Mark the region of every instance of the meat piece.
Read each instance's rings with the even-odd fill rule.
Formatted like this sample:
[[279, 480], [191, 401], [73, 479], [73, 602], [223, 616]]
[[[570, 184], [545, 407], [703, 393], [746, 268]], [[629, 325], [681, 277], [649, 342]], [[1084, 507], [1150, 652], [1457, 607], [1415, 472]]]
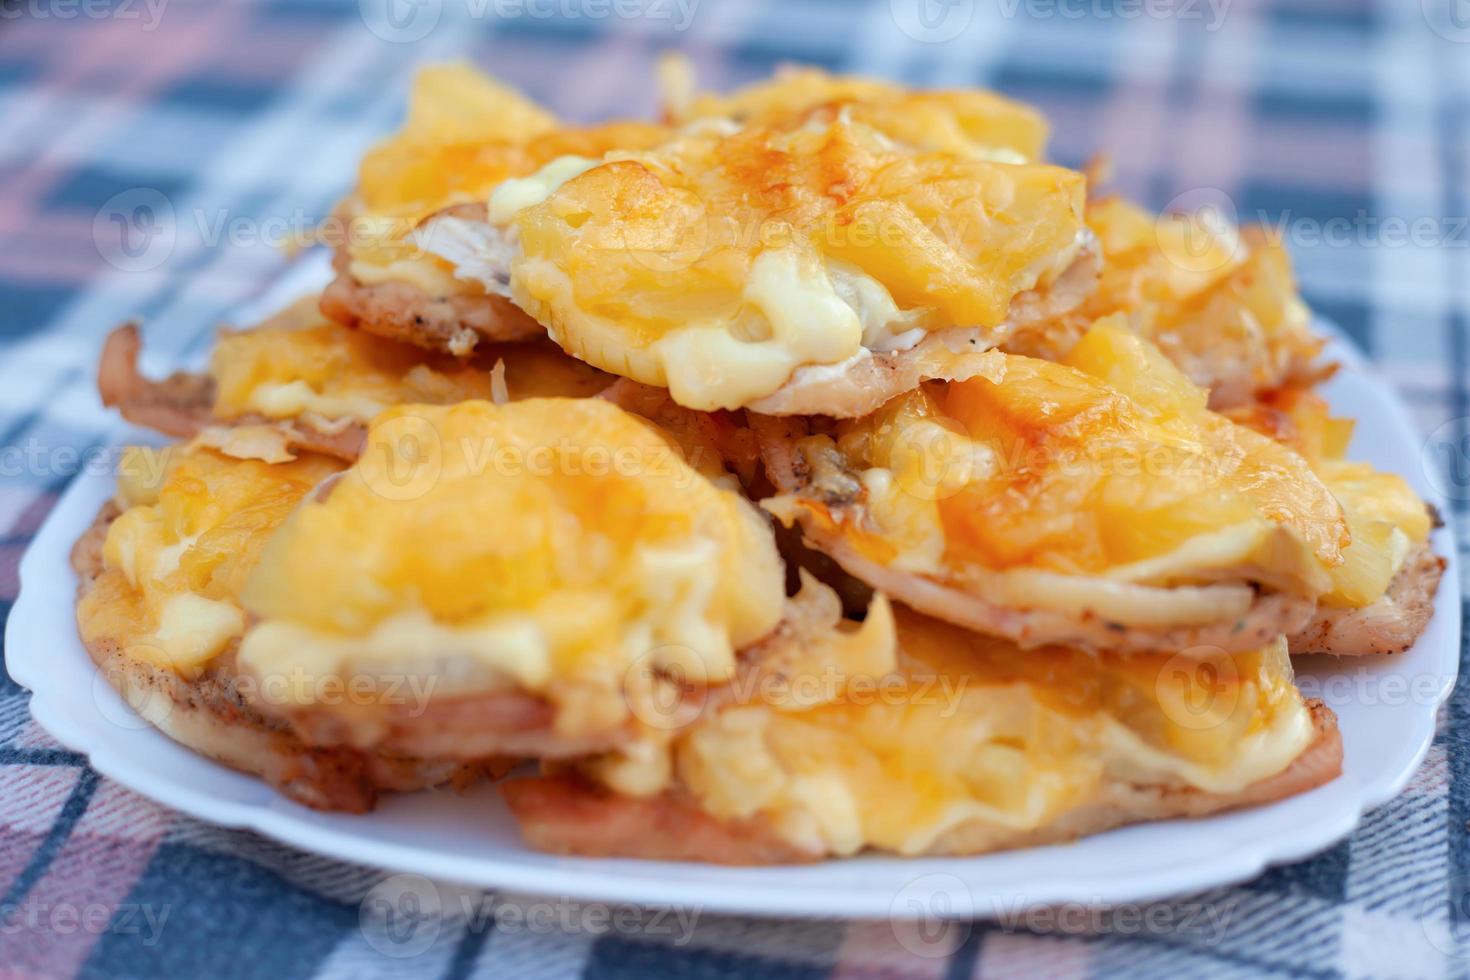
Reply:
[[1447, 562], [1432, 552], [1427, 544], [1421, 544], [1412, 551], [1379, 600], [1363, 608], [1319, 606], [1309, 624], [1288, 636], [1292, 654], [1328, 653], [1342, 656], [1402, 653], [1411, 647], [1423, 631], [1434, 611], [1433, 600]]
[[[343, 248], [332, 257], [337, 277], [323, 292], [319, 306], [323, 315], [339, 323], [389, 339], [456, 356], [469, 356], [479, 341], [523, 341], [545, 336], [544, 328], [499, 292], [435, 296], [413, 283], [398, 280], [372, 284], [360, 282], [350, 271], [351, 255]], [[446, 227], [485, 225], [486, 206], [482, 204], [463, 204], [441, 210], [425, 219], [420, 226], [426, 246], [432, 246], [435, 238], [449, 237], [435, 231], [435, 219], [447, 218]], [[504, 270], [496, 270], [495, 278], [509, 282], [508, 259]]]
[[[299, 451], [320, 453], [351, 462], [358, 456], [367, 431], [363, 425], [353, 422], [323, 430], [304, 420], [275, 420], [254, 413], [224, 421], [214, 416], [214, 380], [207, 375], [177, 372], [158, 382], [144, 377], [137, 368], [141, 342], [136, 324], [126, 324], [112, 331], [105, 341], [98, 372], [98, 388], [103, 405], [115, 409], [130, 422], [178, 438], [191, 439], [223, 424], [235, 429], [251, 427], [271, 445], [271, 452]], [[238, 454], [224, 434], [217, 434], [210, 443], [230, 454]]]
[[[848, 574], [916, 610], [966, 628], [1008, 639], [1025, 648], [1053, 644], [1133, 652], [1217, 647], [1234, 653], [1259, 648], [1284, 633], [1293, 634], [1307, 623], [1316, 605], [1309, 599], [1278, 593], [1251, 592], [1249, 608], [1244, 615], [1201, 624], [1158, 627], [1112, 622], [1086, 609], [1073, 612], [1046, 608], [1021, 608], [988, 600], [982, 593], [915, 573], [888, 568], [850, 546], [840, 529], [820, 525], [805, 508], [792, 506], [789, 512], [802, 527], [807, 545], [829, 556]], [[814, 500], [841, 514], [844, 523], [860, 526], [864, 522], [860, 483], [835, 469], [816, 472], [796, 444], [811, 431], [809, 421], [751, 416], [768, 476], [778, 491]], [[1233, 595], [1246, 586], [1225, 585], [1154, 587], [1122, 582], [1109, 585], [1135, 594], [1178, 595], [1189, 589], [1201, 594]]]
[[137, 324], [129, 323], [114, 329], [105, 340], [98, 370], [98, 390], [104, 406], [117, 409], [129, 421], [174, 437], [190, 438], [213, 422], [214, 381], [206, 375], [177, 372], [158, 382], [145, 378], [138, 369], [141, 340]]
[[492, 295], [434, 296], [408, 282], [362, 283], [347, 273], [340, 273], [322, 294], [320, 311], [331, 320], [392, 340], [409, 343], [422, 348], [462, 356], [470, 355], [479, 341], [522, 341], [545, 335], [543, 328], [506, 298]]
[[[127, 653], [127, 637], [104, 637], [88, 645], [88, 651], [104, 677], [155, 727], [182, 745], [233, 768], [259, 776], [291, 799], [316, 809], [365, 812], [373, 808], [380, 792], [413, 790], [448, 783], [460, 788], [483, 776], [502, 776], [513, 763], [499, 758], [424, 757], [398, 753], [310, 745], [283, 724], [266, 716], [242, 697], [233, 674], [233, 655], [223, 654], [192, 679]], [[109, 502], [74, 547], [71, 560], [79, 578], [79, 596], [92, 589], [102, 571], [102, 550], [107, 530], [119, 510]]]

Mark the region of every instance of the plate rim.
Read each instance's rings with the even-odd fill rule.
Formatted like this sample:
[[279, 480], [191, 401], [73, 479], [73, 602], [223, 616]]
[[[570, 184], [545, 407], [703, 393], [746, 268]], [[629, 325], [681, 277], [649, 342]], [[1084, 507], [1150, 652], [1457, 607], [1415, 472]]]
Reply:
[[[149, 762], [110, 745], [83, 720], [75, 719], [46, 686], [41, 656], [17, 656], [14, 640], [45, 606], [38, 568], [56, 546], [68, 553], [76, 528], [68, 517], [80, 498], [95, 498], [99, 488], [80, 473], [57, 499], [19, 564], [19, 589], [6, 626], [6, 665], [12, 679], [31, 692], [29, 708], [36, 723], [64, 746], [83, 755], [95, 771], [152, 800], [214, 825], [252, 830], [282, 844], [343, 861], [483, 888], [502, 889], [588, 901], [664, 907], [695, 907], [712, 913], [810, 918], [894, 919], [909, 917], [891, 902], [886, 910], [875, 907], [876, 892], [843, 885], [803, 884], [796, 901], [762, 904], [757, 876], [777, 869], [733, 869], [692, 863], [549, 857], [527, 848], [514, 854], [531, 861], [478, 857], [470, 875], [448, 854], [429, 846], [366, 838], [313, 822], [271, 789], [261, 802], [215, 798], [208, 791], [161, 775]], [[1217, 848], [1208, 863], [1184, 862], [1140, 871], [1136, 877], [1090, 881], [1085, 898], [1078, 899], [1077, 879], [1029, 884], [1023, 900], [1027, 905], [1077, 901], [1106, 904], [1142, 902], [1241, 883], [1274, 866], [1302, 860], [1342, 840], [1356, 828], [1367, 811], [1398, 796], [1420, 768], [1433, 740], [1439, 707], [1450, 697], [1458, 677], [1459, 591], [1457, 544], [1450, 511], [1435, 485], [1417, 487], [1444, 517], [1445, 525], [1434, 536], [1448, 562], [1435, 603], [1435, 616], [1449, 614], [1447, 671], [1434, 703], [1417, 704], [1409, 761], [1384, 780], [1345, 775], [1311, 792], [1247, 811], [1276, 811], [1315, 796], [1319, 800], [1343, 796], [1331, 811], [1295, 825], [1290, 833], [1253, 840], [1250, 847]], [[1319, 317], [1316, 326], [1333, 337], [1330, 353], [1372, 388], [1391, 414], [1392, 427], [1422, 437], [1398, 391], [1336, 329]], [[991, 894], [989, 909], [972, 894], [961, 892], [947, 914], [980, 919], [994, 918], [1002, 911]], [[659, 878], [658, 868], [671, 864], [708, 869], [711, 879], [735, 879], [735, 888], [701, 880]], [[947, 859], [953, 876], [984, 869], [969, 867], [997, 854]], [[840, 861], [909, 862], [909, 858], [874, 854]], [[143, 430], [112, 426], [108, 437], [137, 434]], [[154, 729], [151, 734], [182, 751], [189, 751]], [[240, 775], [222, 764], [199, 757], [209, 765]]]

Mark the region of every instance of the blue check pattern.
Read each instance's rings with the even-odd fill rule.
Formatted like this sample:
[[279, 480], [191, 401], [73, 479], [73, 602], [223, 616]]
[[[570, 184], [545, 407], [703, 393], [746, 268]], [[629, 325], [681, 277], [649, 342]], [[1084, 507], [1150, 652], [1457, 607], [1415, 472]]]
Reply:
[[[1442, 465], [1462, 528], [1470, 482], [1470, 4], [1463, 0], [785, 0], [0, 0], [0, 529], [0, 616], [14, 603], [18, 557], [88, 451], [116, 437], [92, 390], [93, 359], [104, 331], [129, 316], [147, 320], [153, 371], [202, 357], [214, 323], [280, 273], [282, 241], [327, 215], [364, 147], [394, 125], [412, 68], [426, 60], [468, 57], [576, 120], [652, 110], [652, 60], [665, 48], [685, 50], [709, 87], [737, 85], [793, 60], [931, 85], [987, 85], [1042, 106], [1054, 122], [1053, 156], [1070, 165], [1107, 153], [1120, 191], [1156, 208], [1203, 193], [1286, 231], [1309, 303], [1344, 327], [1406, 396]], [[24, 691], [0, 673], [0, 977], [750, 977], [1177, 976], [1444, 977], [1470, 972], [1470, 684], [1453, 695], [1424, 768], [1400, 797], [1370, 813], [1352, 837], [1322, 855], [1232, 888], [1162, 904], [1143, 928], [1103, 914], [1061, 926], [967, 923], [919, 939], [883, 922], [700, 917], [688, 927], [656, 928], [647, 918], [599, 919], [587, 910], [520, 895], [450, 894], [403, 944], [368, 915], [385, 875], [292, 851], [251, 834], [204, 826], [102, 779], [33, 725]]]

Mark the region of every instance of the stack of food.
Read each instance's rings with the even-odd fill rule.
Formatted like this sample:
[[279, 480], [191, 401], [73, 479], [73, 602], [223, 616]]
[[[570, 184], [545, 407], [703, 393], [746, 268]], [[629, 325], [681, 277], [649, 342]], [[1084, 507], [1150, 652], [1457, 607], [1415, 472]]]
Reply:
[[1045, 121], [1032, 109], [985, 91], [928, 92], [797, 69], [728, 96], [697, 93], [672, 63], [661, 121], [572, 126], [465, 66], [427, 68], [414, 84], [406, 125], [362, 160], [331, 285], [264, 324], [221, 333], [208, 371], [149, 381], [137, 371], [138, 331], [126, 326], [108, 339], [99, 377], [104, 402], [182, 443], [128, 451], [116, 496], [76, 548], [81, 636], [101, 668], [167, 735], [316, 807], [366, 811], [382, 792], [497, 778], [529, 844], [555, 852], [746, 863], [804, 861], [865, 851], [960, 854], [1066, 839], [1131, 822], [1210, 813], [1301, 793], [1338, 775], [1342, 750], [1332, 713], [1296, 689], [1290, 655], [1396, 653], [1425, 626], [1443, 563], [1427, 547], [1433, 515], [1402, 479], [1346, 458], [1352, 422], [1332, 417], [1314, 385], [1330, 374], [1279, 242], [1196, 215], [1156, 216], [1096, 190], [1092, 176], [1044, 162]]

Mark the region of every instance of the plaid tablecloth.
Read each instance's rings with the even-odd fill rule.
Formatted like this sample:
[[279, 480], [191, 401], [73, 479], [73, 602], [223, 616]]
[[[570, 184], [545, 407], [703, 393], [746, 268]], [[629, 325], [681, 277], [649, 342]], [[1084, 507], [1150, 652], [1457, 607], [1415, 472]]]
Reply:
[[[1470, 443], [1465, 442], [1470, 338], [1470, 5], [1466, 0], [1292, 0], [880, 0], [864, 5], [825, 0], [370, 0], [187, 3], [183, 0], [0, 0], [0, 609], [12, 606], [19, 556], [88, 448], [114, 437], [92, 394], [92, 363], [103, 331], [129, 315], [147, 318], [154, 371], [203, 352], [216, 319], [280, 270], [279, 244], [324, 217], [368, 142], [394, 124], [412, 67], [425, 60], [466, 55], [575, 119], [651, 109], [651, 59], [673, 45], [692, 55], [706, 84], [727, 87], [794, 59], [936, 85], [991, 85], [1045, 107], [1054, 123], [1054, 155], [1073, 165], [1100, 150], [1113, 157], [1119, 189], [1154, 206], [1203, 194], [1286, 229], [1310, 303], [1350, 331], [1401, 389], [1454, 468], [1451, 496], [1470, 499]], [[330, 862], [169, 812], [97, 776], [29, 721], [26, 693], [0, 674], [0, 976], [560, 976], [863, 976], [1276, 974], [1428, 977], [1465, 972], [1470, 926], [1470, 684], [1460, 684], [1424, 768], [1400, 798], [1370, 814], [1352, 838], [1311, 861], [1272, 871], [1248, 885], [1117, 916], [1083, 914], [1021, 928], [975, 923], [923, 941], [881, 922], [755, 920], [710, 915], [660, 926], [627, 910], [568, 906], [526, 896], [492, 895], [452, 902], [406, 946], [383, 935], [370, 907], [383, 873]]]

